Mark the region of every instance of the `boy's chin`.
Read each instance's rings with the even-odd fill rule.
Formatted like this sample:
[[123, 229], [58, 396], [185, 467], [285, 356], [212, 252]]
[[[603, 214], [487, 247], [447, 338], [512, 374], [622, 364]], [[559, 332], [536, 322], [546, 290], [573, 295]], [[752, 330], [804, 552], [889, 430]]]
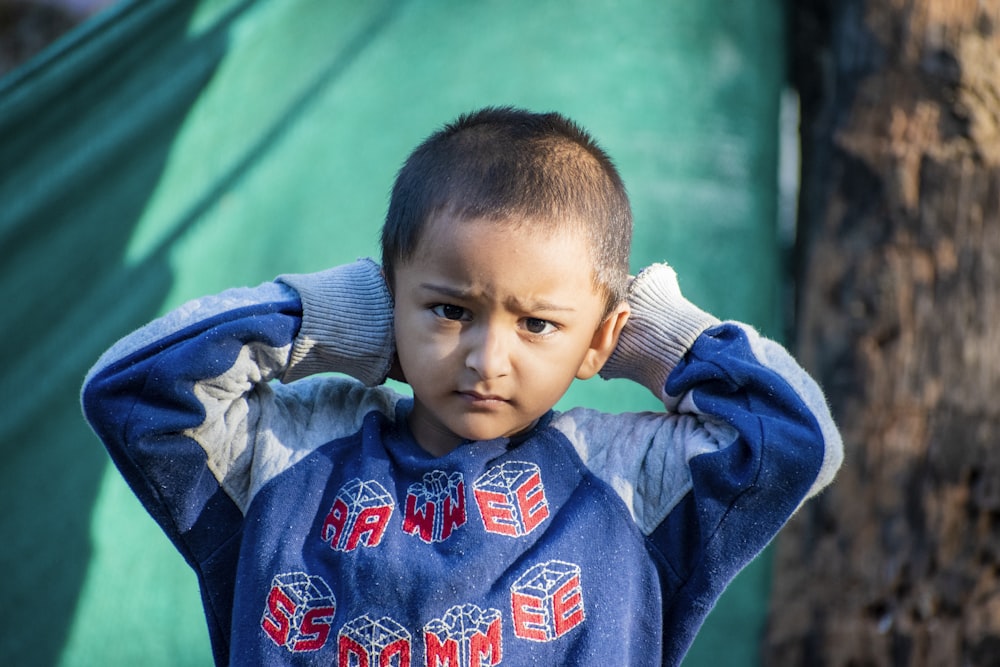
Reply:
[[426, 410], [426, 406], [418, 404], [410, 417], [410, 429], [424, 449], [439, 456], [450, 452], [464, 443], [471, 442], [492, 441], [505, 438], [515, 438], [528, 432], [538, 423], [538, 417], [527, 423], [519, 423], [508, 420], [490, 418], [483, 415], [465, 415], [465, 419], [456, 419], [454, 415], [444, 419], [434, 416]]
[[455, 432], [460, 435], [461, 441], [489, 441], [507, 438], [508, 439], [516, 438], [530, 431], [538, 423], [537, 419], [527, 424], [517, 425], [468, 427]]

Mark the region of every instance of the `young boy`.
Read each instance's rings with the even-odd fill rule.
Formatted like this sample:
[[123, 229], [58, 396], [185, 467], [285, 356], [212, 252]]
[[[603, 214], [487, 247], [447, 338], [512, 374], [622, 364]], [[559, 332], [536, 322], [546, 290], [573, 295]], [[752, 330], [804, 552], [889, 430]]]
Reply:
[[[83, 409], [129, 484], [197, 573], [218, 664], [465, 665], [670, 665], [679, 663], [708, 611], [735, 574], [758, 554], [800, 504], [830, 481], [841, 460], [841, 443], [819, 389], [782, 348], [739, 323], [722, 323], [681, 297], [672, 269], [657, 264], [628, 281], [631, 214], [624, 187], [610, 160], [581, 129], [559, 115], [490, 108], [465, 116], [428, 138], [409, 158], [397, 178], [383, 232], [382, 267], [368, 260], [192, 302], [124, 339], [105, 354], [86, 378]], [[598, 375], [640, 382], [664, 402], [665, 412], [611, 415], [579, 407], [560, 414], [551, 409], [573, 380]], [[412, 386], [412, 400], [379, 385], [390, 375]]]

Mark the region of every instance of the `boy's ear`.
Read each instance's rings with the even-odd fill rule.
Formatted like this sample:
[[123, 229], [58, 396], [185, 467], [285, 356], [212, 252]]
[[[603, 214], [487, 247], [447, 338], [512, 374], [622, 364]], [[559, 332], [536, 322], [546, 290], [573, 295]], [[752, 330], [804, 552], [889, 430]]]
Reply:
[[631, 312], [628, 303], [623, 301], [601, 323], [595, 333], [585, 357], [576, 375], [577, 379], [586, 380], [597, 374], [614, 351], [623, 328]]

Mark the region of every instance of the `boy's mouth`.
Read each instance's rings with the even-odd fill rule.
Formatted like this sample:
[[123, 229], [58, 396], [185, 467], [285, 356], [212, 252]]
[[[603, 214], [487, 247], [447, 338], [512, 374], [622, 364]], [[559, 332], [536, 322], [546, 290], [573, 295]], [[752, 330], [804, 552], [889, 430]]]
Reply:
[[509, 402], [507, 398], [493, 394], [486, 394], [475, 391], [468, 391], [458, 390], [458, 395], [475, 405], [490, 405]]

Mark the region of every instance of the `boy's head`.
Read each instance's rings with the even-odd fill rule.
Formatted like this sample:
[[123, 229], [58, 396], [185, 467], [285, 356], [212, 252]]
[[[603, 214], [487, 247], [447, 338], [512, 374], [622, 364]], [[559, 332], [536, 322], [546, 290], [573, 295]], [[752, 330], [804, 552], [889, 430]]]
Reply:
[[415, 398], [407, 420], [412, 434], [425, 450], [445, 455], [464, 441], [489, 440], [526, 433], [562, 397], [574, 378], [586, 379], [597, 373], [612, 353], [630, 311], [625, 299], [631, 226], [629, 204], [620, 179], [609, 160], [583, 131], [557, 114], [540, 115], [506, 108], [488, 109], [463, 117], [427, 139], [408, 159], [397, 178], [383, 235], [383, 266], [394, 295], [395, 340], [399, 366], [395, 376], [408, 382]]
[[632, 228], [631, 210], [625, 187], [611, 160], [584, 130], [558, 113], [539, 114], [509, 107], [487, 108], [463, 116], [426, 139], [409, 157], [396, 178], [382, 235], [382, 262], [389, 284], [393, 284], [396, 265], [411, 258], [429, 222], [443, 215], [456, 220], [487, 220], [516, 229], [520, 225], [531, 225], [533, 231], [549, 232], [568, 229], [583, 237], [589, 247], [595, 285], [605, 297], [607, 313], [625, 299]]

